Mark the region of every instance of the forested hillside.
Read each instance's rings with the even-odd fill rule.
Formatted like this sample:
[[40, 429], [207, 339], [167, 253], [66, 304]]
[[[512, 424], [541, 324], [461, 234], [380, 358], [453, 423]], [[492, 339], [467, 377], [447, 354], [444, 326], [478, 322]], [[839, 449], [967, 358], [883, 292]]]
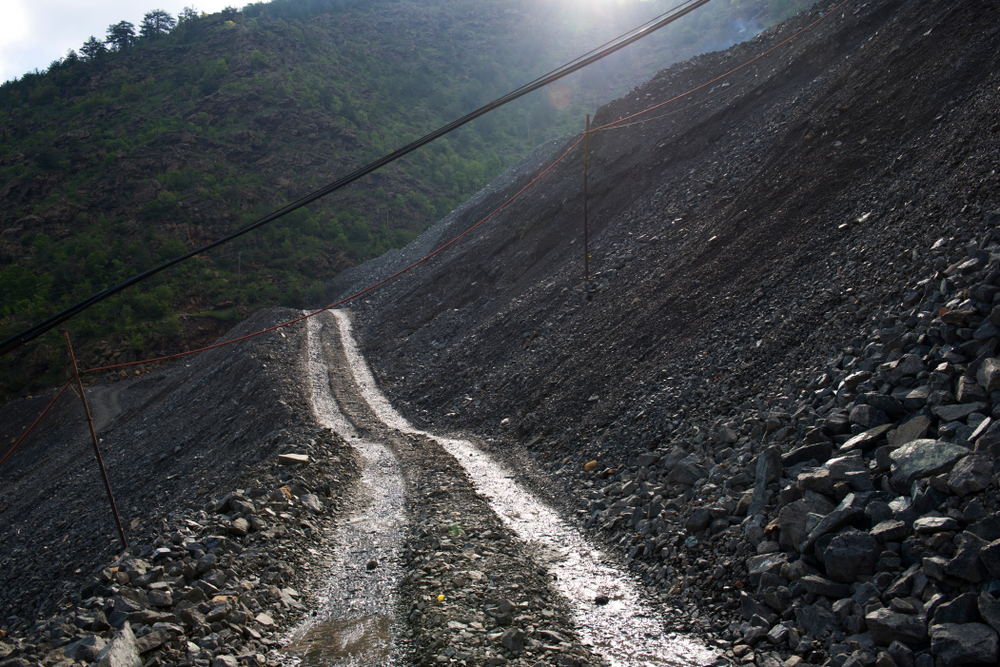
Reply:
[[[130, 24], [118, 22], [42, 72], [29, 73], [0, 89], [0, 340], [125, 278], [225, 234], [495, 98], [677, 4], [661, 0], [615, 2], [367, 0], [278, 0], [214, 14], [150, 12], [137, 34]], [[676, 60], [742, 40], [809, 3], [802, 0], [717, 0], [650, 38], [553, 87], [485, 117], [351, 187], [220, 250], [191, 261], [81, 314], [69, 326], [86, 365], [153, 356], [211, 339], [253, 309], [270, 305], [303, 307], [322, 293], [322, 283], [341, 270], [404, 243], [488, 182], [542, 140], [581, 129], [585, 114]], [[3, 399], [51, 382], [66, 365], [61, 338], [52, 334], [0, 362]]]

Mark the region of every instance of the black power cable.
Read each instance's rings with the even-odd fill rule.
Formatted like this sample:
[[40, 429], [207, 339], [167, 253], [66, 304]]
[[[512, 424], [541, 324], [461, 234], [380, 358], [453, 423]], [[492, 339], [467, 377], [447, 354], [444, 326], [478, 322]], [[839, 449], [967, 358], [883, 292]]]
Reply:
[[399, 149], [307, 195], [288, 205], [213, 242], [182, 255], [106, 289], [15, 335], [0, 343], [0, 357], [40, 336], [93, 305], [122, 291], [127, 288], [183, 261], [229, 242], [350, 184], [487, 113], [585, 67], [631, 44], [704, 5], [711, 0], [685, 0], [681, 4], [649, 22], [499, 98]]

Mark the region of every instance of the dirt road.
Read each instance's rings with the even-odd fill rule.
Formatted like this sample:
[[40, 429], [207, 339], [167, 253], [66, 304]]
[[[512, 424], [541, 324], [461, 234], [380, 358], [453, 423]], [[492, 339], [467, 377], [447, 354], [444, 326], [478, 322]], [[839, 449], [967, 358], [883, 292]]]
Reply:
[[[351, 336], [349, 314], [338, 311], [320, 316], [310, 323], [309, 352], [314, 404], [319, 418], [358, 447], [368, 461], [365, 479], [370, 502], [337, 534], [342, 552], [352, 554], [330, 574], [335, 588], [349, 592], [320, 615], [327, 619], [303, 631], [295, 649], [308, 661], [350, 655], [358, 664], [384, 664], [390, 656], [408, 652], [412, 663], [451, 662], [457, 664], [575, 664], [660, 665], [711, 664], [715, 655], [689, 639], [670, 635], [657, 608], [645, 601], [628, 577], [603, 561], [603, 555], [471, 442], [415, 430], [397, 413], [379, 391]], [[402, 516], [407, 524], [401, 550], [391, 554], [394, 523], [385, 527], [386, 513], [393, 513], [393, 492], [404, 495]], [[374, 593], [372, 573], [382, 573], [379, 582], [390, 583], [384, 572], [396, 570], [402, 580], [398, 600], [390, 588]], [[386, 533], [379, 554], [362, 534], [367, 530]], [[385, 612], [394, 606], [398, 611], [394, 620]], [[382, 604], [377, 610], [370, 600], [374, 594]]]

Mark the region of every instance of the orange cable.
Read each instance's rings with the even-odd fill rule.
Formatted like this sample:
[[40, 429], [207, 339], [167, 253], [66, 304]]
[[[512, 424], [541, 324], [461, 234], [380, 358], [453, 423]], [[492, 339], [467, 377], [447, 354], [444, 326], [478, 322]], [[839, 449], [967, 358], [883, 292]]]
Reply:
[[49, 411], [58, 399], [72, 383], [70, 379], [62, 388], [38, 417], [35, 421], [17, 441], [11, 449], [0, 460], [0, 467], [10, 457], [22, 442], [32, 431]]
[[637, 117], [688, 96], [741, 70], [757, 61], [811, 29], [852, 0], [844, 0], [840, 4], [825, 13], [815, 21], [761, 54], [733, 69], [713, 79], [661, 103], [636, 113], [590, 130], [592, 132], [605, 130], [631, 119]]
[[311, 313], [254, 333], [194, 350], [153, 359], [101, 367], [97, 367], [82, 371], [81, 374], [105, 371], [136, 365], [159, 363], [178, 358], [225, 346], [264, 334], [290, 325], [309, 318], [356, 298], [394, 279], [428, 260], [463, 238], [510, 204], [570, 154], [582, 140], [582, 136], [562, 155], [515, 194], [482, 219], [462, 233], [431, 253], [393, 274], [373, 284], [350, 296]]

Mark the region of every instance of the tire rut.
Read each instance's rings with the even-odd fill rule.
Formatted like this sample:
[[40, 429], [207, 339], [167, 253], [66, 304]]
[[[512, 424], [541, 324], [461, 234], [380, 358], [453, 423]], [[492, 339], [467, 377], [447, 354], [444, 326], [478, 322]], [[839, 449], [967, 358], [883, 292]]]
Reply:
[[522, 664], [600, 665], [602, 661], [581, 643], [569, 606], [552, 585], [552, 577], [533, 557], [531, 547], [506, 526], [479, 492], [459, 462], [432, 438], [403, 432], [384, 424], [363, 395], [348, 359], [334, 314], [317, 315], [323, 356], [328, 371], [331, 393], [344, 416], [360, 437], [384, 443], [397, 458], [404, 481], [405, 511], [410, 522], [400, 555], [404, 569], [399, 596], [408, 627], [399, 641], [410, 648], [410, 663], [424, 665], [446, 663], [459, 665]]
[[407, 514], [411, 521], [402, 555], [405, 568], [401, 597], [409, 625], [405, 637], [411, 642], [413, 663], [561, 665], [705, 665], [717, 661], [715, 653], [668, 631], [663, 613], [644, 599], [636, 586], [555, 513], [522, 487], [510, 473], [469, 442], [417, 431], [398, 415], [378, 389], [353, 340], [346, 310], [321, 315], [323, 355], [329, 368], [331, 390], [348, 422], [360, 433], [385, 443], [397, 456], [405, 482]]

